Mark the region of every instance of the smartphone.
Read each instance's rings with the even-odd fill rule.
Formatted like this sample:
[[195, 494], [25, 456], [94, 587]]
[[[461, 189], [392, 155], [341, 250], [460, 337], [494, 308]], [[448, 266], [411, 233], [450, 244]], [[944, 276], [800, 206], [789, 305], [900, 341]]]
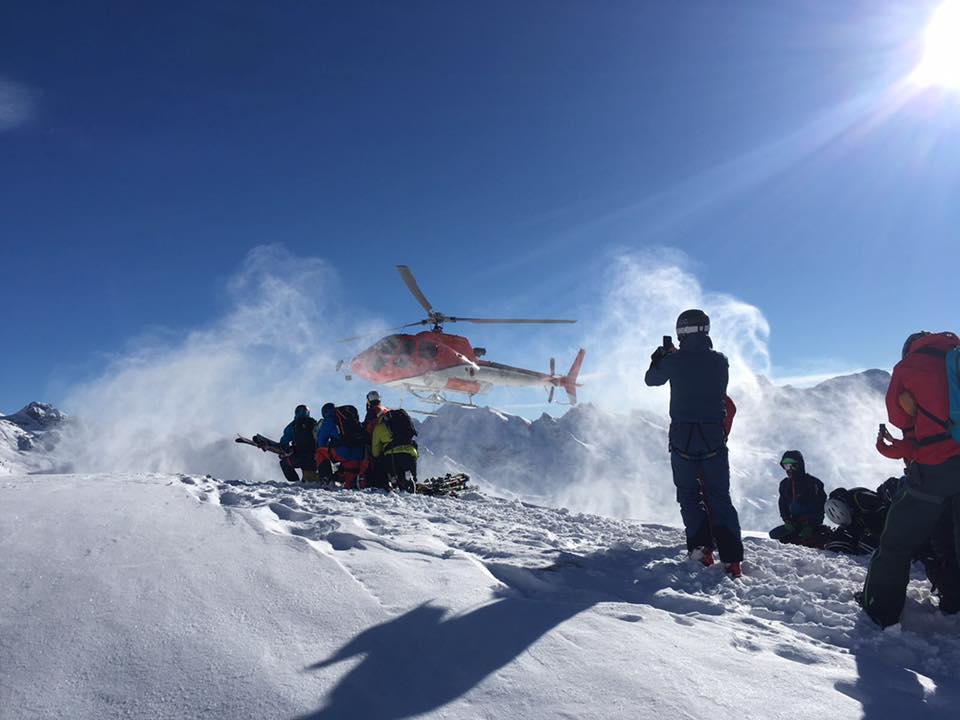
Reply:
[[672, 337], [668, 335], [663, 336], [662, 345], [665, 349], [669, 349], [673, 348], [673, 344]]
[[885, 423], [880, 423], [879, 426], [879, 430], [880, 432], [885, 434], [887, 433], [887, 429]]

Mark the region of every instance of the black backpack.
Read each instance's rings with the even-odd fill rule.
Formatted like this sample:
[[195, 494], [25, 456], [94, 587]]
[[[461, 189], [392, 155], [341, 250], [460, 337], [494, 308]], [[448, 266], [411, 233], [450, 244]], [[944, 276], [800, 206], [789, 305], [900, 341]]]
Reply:
[[366, 446], [368, 438], [360, 422], [358, 410], [354, 405], [345, 405], [336, 407], [336, 414], [337, 424], [340, 431], [340, 439], [335, 443], [339, 446], [354, 448]]
[[417, 447], [416, 443], [413, 439], [417, 432], [408, 413], [403, 408], [387, 411], [381, 418], [381, 422], [384, 422], [391, 433], [393, 438], [388, 447], [395, 447], [403, 445], [410, 445]]
[[293, 436], [293, 447], [295, 455], [299, 457], [313, 457], [316, 450], [316, 439], [315, 432], [317, 421], [310, 416], [298, 418], [294, 421]]

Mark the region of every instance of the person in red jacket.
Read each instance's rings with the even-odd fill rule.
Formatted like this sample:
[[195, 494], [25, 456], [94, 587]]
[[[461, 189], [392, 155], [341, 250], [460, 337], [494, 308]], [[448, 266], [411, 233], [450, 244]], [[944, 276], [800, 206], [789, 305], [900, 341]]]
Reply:
[[[894, 367], [886, 398], [889, 421], [904, 432], [904, 437], [913, 440], [912, 457], [905, 490], [891, 505], [877, 551], [871, 560], [863, 592], [858, 598], [867, 614], [883, 628], [897, 623], [903, 610], [912, 550], [928, 539], [945, 505], [949, 502], [955, 519], [960, 519], [960, 445], [945, 430], [949, 409], [948, 384], [945, 363], [946, 353], [960, 345], [960, 338], [949, 332], [937, 333], [922, 332], [912, 334], [904, 344], [901, 361]], [[960, 534], [954, 541], [960, 552]]]
[[904, 461], [905, 466], [909, 467], [910, 463], [914, 461], [916, 456], [916, 443], [911, 432], [904, 432], [904, 439], [896, 439], [889, 431], [885, 425], [881, 425], [877, 436], [876, 447], [878, 452], [889, 459], [900, 460]]

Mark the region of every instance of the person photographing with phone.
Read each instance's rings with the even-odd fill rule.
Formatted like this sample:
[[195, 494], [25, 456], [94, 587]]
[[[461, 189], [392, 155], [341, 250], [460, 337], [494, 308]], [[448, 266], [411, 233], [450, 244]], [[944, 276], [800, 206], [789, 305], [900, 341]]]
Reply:
[[661, 386], [669, 382], [671, 390], [669, 444], [672, 472], [690, 556], [712, 561], [714, 542], [726, 571], [733, 577], [740, 577], [743, 551], [739, 518], [729, 493], [730, 478], [725, 426], [727, 385], [729, 376], [729, 362], [723, 354], [714, 350], [709, 335], [710, 319], [702, 310], [692, 309], [679, 314], [676, 329], [679, 347], [675, 347], [670, 336], [664, 336], [663, 343], [651, 356], [651, 364], [645, 375], [647, 386]]

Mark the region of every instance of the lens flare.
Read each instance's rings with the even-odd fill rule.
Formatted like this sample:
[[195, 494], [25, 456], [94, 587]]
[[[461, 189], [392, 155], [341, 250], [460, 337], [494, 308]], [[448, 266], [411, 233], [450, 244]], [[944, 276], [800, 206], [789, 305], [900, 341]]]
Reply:
[[911, 76], [913, 81], [922, 86], [937, 86], [960, 91], [960, 3], [956, 0], [949, 0], [938, 7], [934, 12], [926, 29], [923, 57]]

